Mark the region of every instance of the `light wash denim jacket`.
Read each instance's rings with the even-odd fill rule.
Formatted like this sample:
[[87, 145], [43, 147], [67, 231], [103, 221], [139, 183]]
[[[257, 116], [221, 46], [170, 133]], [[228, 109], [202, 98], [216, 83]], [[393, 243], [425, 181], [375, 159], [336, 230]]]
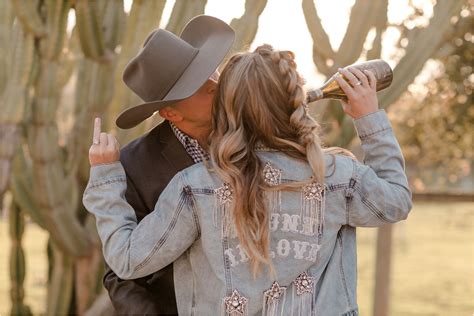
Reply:
[[[270, 218], [270, 253], [275, 273], [272, 277], [266, 267], [255, 280], [251, 272], [248, 258], [235, 235], [223, 233], [227, 211], [232, 199], [232, 191], [213, 173], [202, 162], [182, 171], [175, 176], [161, 195], [153, 212], [137, 224], [134, 211], [124, 198], [126, 187], [126, 176], [120, 162], [91, 167], [90, 181], [83, 196], [84, 206], [96, 216], [97, 228], [102, 241], [105, 260], [121, 279], [131, 279], [146, 276], [174, 262], [174, 275], [177, 304], [180, 315], [358, 315], [356, 296], [356, 226], [373, 227], [406, 219], [411, 207], [411, 194], [404, 171], [403, 157], [385, 112], [381, 110], [354, 121], [365, 154], [364, 165], [344, 155], [326, 155], [326, 180], [323, 192], [316, 184], [306, 186], [299, 191], [271, 192], [267, 193]], [[308, 164], [290, 157], [284, 153], [263, 149], [257, 154], [266, 165], [265, 177], [277, 183], [309, 179], [311, 172]]]

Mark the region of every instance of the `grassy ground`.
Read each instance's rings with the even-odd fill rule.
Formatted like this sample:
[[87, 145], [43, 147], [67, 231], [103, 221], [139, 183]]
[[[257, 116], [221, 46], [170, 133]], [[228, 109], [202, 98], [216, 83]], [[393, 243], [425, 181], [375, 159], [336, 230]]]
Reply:
[[[432, 315], [449, 316], [474, 315], [474, 203], [417, 203], [407, 221], [395, 225], [393, 261], [391, 311], [391, 316], [425, 316]], [[45, 310], [46, 278], [46, 259], [45, 254], [46, 234], [33, 224], [27, 225], [23, 243], [26, 251], [27, 273], [25, 286], [26, 302], [32, 309], [35, 314], [42, 314]], [[359, 278], [358, 297], [361, 315], [371, 315], [373, 290], [375, 229], [358, 229], [358, 260]], [[1, 220], [0, 228], [0, 316], [7, 315], [10, 309], [8, 263], [9, 240], [6, 221]]]

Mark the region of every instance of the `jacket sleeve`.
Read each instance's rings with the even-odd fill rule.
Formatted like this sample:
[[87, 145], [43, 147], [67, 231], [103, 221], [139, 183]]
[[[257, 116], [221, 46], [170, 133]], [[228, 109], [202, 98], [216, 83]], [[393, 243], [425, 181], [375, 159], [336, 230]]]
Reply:
[[[105, 262], [105, 271], [103, 279], [103, 285], [107, 290], [112, 303], [117, 313], [121, 315], [133, 315], [137, 314], [144, 315], [157, 315], [162, 308], [158, 305], [158, 301], [146, 283], [152, 276], [147, 276], [137, 280], [121, 280], [110, 267]], [[139, 195], [130, 179], [127, 176], [127, 187], [125, 195], [127, 202], [136, 210], [146, 210]], [[147, 214], [136, 214], [139, 220]]]
[[160, 196], [153, 212], [148, 215], [138, 224], [134, 210], [127, 202], [124, 195], [126, 188], [126, 178], [124, 170], [120, 162], [100, 165], [91, 167], [90, 179], [83, 196], [83, 202], [87, 210], [95, 215], [98, 232], [102, 242], [104, 258], [113, 271], [122, 279], [133, 279], [143, 277], [163, 268], [176, 259], [189, 248], [199, 235], [198, 219], [194, 207], [194, 199], [188, 187], [184, 185], [181, 172], [174, 177]]
[[362, 226], [373, 227], [406, 219], [412, 206], [411, 193], [404, 169], [404, 161], [401, 150], [395, 137], [385, 111], [381, 110], [353, 121], [360, 139], [364, 156], [364, 164], [353, 161], [353, 174], [346, 191], [348, 224], [352, 226]]

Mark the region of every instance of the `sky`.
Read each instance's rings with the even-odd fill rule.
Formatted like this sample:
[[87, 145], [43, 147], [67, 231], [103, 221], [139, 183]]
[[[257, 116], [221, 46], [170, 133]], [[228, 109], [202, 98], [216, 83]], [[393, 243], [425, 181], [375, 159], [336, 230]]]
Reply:
[[[259, 27], [255, 38], [250, 48], [252, 49], [264, 43], [270, 44], [276, 48], [295, 52], [298, 70], [306, 80], [309, 87], [319, 87], [324, 81], [324, 77], [318, 73], [312, 59], [312, 48], [313, 42], [307, 27], [300, 0], [268, 0], [267, 4], [259, 19]], [[329, 35], [332, 47], [336, 50], [343, 38], [349, 21], [349, 13], [356, 0], [314, 0], [316, 6], [324, 28]], [[240, 17], [244, 12], [245, 0], [208, 0], [204, 13], [217, 17], [228, 23], [234, 18]], [[411, 13], [408, 3], [410, 0], [389, 0], [388, 21], [398, 23]], [[386, 43], [381, 57], [394, 67], [397, 61], [392, 58], [394, 45], [399, 35], [397, 30], [389, 28], [384, 37]], [[427, 17], [432, 15], [432, 0], [411, 0], [416, 5], [423, 8]], [[166, 4], [161, 22], [161, 27], [165, 27], [171, 13], [174, 1], [168, 0]], [[125, 8], [129, 10], [132, 0], [125, 0]]]

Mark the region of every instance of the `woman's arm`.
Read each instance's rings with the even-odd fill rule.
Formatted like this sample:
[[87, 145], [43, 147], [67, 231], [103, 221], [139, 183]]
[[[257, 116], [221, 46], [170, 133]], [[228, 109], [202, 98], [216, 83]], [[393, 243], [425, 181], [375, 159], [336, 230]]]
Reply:
[[354, 122], [359, 136], [364, 154], [364, 164], [353, 161], [354, 172], [345, 195], [348, 199], [347, 212], [348, 224], [354, 226], [378, 226], [399, 221], [406, 218], [412, 206], [411, 195], [404, 169], [404, 160], [399, 146], [393, 132], [385, 111], [382, 110], [359, 118]]
[[376, 94], [376, 77], [369, 71], [362, 72], [354, 68], [340, 69], [341, 73], [348, 79], [349, 83], [339, 77], [335, 78], [348, 97], [348, 101], [343, 103], [343, 110], [354, 119], [354, 123], [360, 139], [364, 153], [364, 165], [353, 161], [353, 173], [346, 191], [346, 214], [347, 224], [354, 226], [378, 226], [388, 223], [392, 223], [406, 218], [412, 206], [411, 195], [404, 169], [404, 160], [398, 143], [394, 135], [389, 121], [384, 111], [378, 111], [378, 102]]
[[145, 276], [163, 268], [179, 257], [199, 236], [199, 229], [192, 196], [188, 189], [184, 185], [179, 173], [171, 181], [160, 197], [153, 212], [148, 215], [138, 224], [133, 208], [125, 200], [126, 181], [124, 169], [119, 161], [114, 163], [95, 165], [91, 167], [90, 179], [83, 197], [83, 202], [87, 210], [95, 215], [97, 227], [103, 246], [103, 252], [106, 262], [121, 279], [132, 279]]

